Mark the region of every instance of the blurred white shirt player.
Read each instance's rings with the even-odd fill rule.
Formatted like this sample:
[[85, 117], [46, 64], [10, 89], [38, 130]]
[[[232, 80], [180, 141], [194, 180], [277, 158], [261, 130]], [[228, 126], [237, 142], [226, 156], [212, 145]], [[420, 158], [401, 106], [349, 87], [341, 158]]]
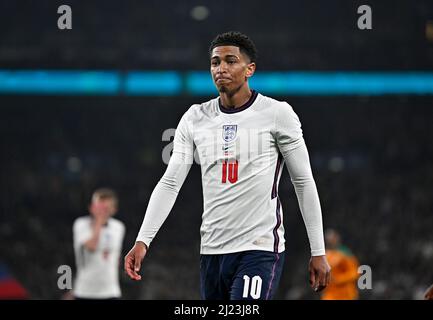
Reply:
[[117, 212], [118, 199], [115, 192], [110, 189], [97, 189], [93, 194], [89, 208], [90, 216], [80, 217], [74, 222], [73, 229], [73, 240], [77, 271], [76, 277], [73, 289], [73, 294], [76, 299], [113, 299], [121, 297], [121, 293], [118, 274], [119, 272], [119, 258], [121, 254], [123, 240], [125, 232], [125, 227], [122, 222], [111, 217]]

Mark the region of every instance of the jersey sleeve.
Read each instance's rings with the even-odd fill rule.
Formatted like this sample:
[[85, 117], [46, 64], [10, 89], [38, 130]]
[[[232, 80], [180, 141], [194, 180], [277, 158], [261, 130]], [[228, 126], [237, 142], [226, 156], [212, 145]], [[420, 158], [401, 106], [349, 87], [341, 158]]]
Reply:
[[194, 151], [194, 146], [192, 132], [192, 123], [189, 119], [190, 109], [183, 115], [176, 129], [173, 145], [173, 152], [175, 152], [188, 155], [188, 156], [192, 156]]
[[73, 242], [74, 248], [78, 248], [84, 244], [85, 242], [91, 238], [91, 229], [86, 225], [86, 221], [82, 218], [77, 218], [79, 219], [76, 219], [73, 225]]
[[289, 104], [285, 103], [280, 103], [276, 105], [275, 120], [275, 134], [277, 142], [279, 149], [285, 159], [292, 149], [296, 149], [299, 145], [303, 144], [303, 135], [300, 121], [297, 115]]
[[180, 121], [175, 133], [173, 152], [164, 175], [159, 181], [153, 191], [150, 198], [142, 224], [136, 240], [144, 243], [149, 247], [155, 236], [168, 216], [176, 200], [178, 194], [188, 174], [193, 162], [193, 141], [187, 117], [187, 112]]
[[123, 240], [126, 232], [126, 228], [124, 224], [124, 223], [119, 221], [119, 234], [120, 242], [123, 243]]
[[299, 206], [307, 232], [310, 244], [311, 256], [318, 256], [325, 255], [325, 249], [323, 233], [322, 213], [318, 194], [315, 182], [313, 177], [307, 148], [303, 137], [300, 120], [289, 104], [283, 102], [275, 108], [277, 108], [275, 119], [275, 135], [277, 144], [280, 151], [284, 158], [285, 163], [288, 169], [297, 197]]

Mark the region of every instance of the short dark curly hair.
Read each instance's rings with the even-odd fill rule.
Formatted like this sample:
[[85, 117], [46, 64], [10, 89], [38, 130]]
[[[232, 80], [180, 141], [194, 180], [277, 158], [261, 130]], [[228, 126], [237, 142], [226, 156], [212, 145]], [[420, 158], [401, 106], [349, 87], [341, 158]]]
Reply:
[[228, 31], [230, 32], [223, 33], [216, 36], [211, 43], [209, 49], [209, 53], [211, 56], [212, 51], [215, 47], [227, 45], [235, 46], [239, 47], [240, 51], [246, 54], [249, 58], [251, 62], [256, 62], [257, 58], [257, 50], [252, 40], [246, 35], [236, 31]]

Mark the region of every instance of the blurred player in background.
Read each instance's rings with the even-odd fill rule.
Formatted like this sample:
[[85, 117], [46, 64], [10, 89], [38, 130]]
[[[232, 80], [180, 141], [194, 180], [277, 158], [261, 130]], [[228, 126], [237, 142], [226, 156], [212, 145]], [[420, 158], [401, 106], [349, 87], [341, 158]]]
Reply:
[[117, 212], [118, 206], [118, 198], [116, 194], [112, 189], [102, 188], [94, 191], [89, 208], [90, 216], [80, 217], [74, 222], [73, 229], [73, 242], [77, 269], [77, 273], [73, 289], [73, 294], [76, 299], [116, 299], [121, 297], [121, 293], [118, 276], [119, 272], [119, 262], [125, 230], [124, 224], [120, 221], [111, 217]]
[[327, 256], [331, 269], [331, 280], [329, 286], [323, 291], [322, 300], [353, 300], [358, 299], [358, 295], [357, 280], [359, 276], [358, 269], [359, 264], [358, 261], [348, 248], [341, 244], [341, 239], [340, 235], [336, 230], [328, 229], [325, 233], [325, 237], [327, 249]]
[[125, 270], [132, 279], [140, 280], [139, 269], [150, 244], [171, 210], [181, 187], [193, 163], [194, 146], [200, 158], [204, 201], [201, 230], [201, 255], [200, 259], [201, 297], [205, 299], [271, 299], [276, 292], [283, 266], [285, 245], [282, 208], [278, 193], [278, 185], [284, 163], [287, 165], [298, 199], [311, 247], [310, 272], [311, 285], [315, 291], [320, 291], [328, 285], [330, 268], [326, 260], [322, 224], [322, 216], [319, 198], [310, 165], [308, 152], [303, 137], [300, 121], [290, 105], [265, 96], [249, 88], [248, 79], [254, 74], [256, 67], [256, 49], [254, 44], [247, 36], [237, 32], [229, 32], [218, 36], [212, 41], [209, 52], [211, 74], [220, 96], [204, 103], [191, 106], [181, 119], [175, 134], [173, 153], [165, 173], [152, 193], [143, 222], [134, 246], [125, 258]]

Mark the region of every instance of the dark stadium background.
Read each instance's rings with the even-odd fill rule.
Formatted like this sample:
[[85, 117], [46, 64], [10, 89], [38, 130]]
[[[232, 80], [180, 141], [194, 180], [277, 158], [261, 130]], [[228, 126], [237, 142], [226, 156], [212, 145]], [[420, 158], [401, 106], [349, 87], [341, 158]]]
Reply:
[[[133, 70], [173, 70], [181, 72], [208, 70], [207, 47], [216, 34], [230, 30], [241, 30], [254, 40], [259, 50], [258, 74], [263, 71], [414, 71], [433, 72], [433, 37], [429, 25], [433, 23], [433, 6], [431, 1], [257, 1], [64, 1], [0, 1], [0, 70], [114, 70], [123, 73]], [[123, 254], [129, 250], [137, 234], [151, 191], [165, 170], [161, 155], [168, 142], [161, 139], [164, 129], [175, 128], [181, 116], [191, 104], [208, 100], [211, 96], [192, 96], [184, 91], [176, 95], [89, 95], [0, 93], [0, 261], [28, 292], [32, 299], [59, 299], [65, 293], [57, 288], [57, 266], [65, 264], [74, 266], [72, 243], [72, 221], [85, 213], [91, 193], [97, 186], [113, 187], [120, 194], [120, 210], [118, 216], [127, 226]], [[421, 294], [433, 281], [433, 141], [433, 93], [420, 95], [412, 94], [287, 95], [276, 97], [290, 103], [301, 119], [321, 200], [325, 227], [335, 227], [361, 263], [371, 266], [373, 273], [373, 289], [361, 291], [361, 299], [419, 299]], [[143, 282], [134, 284], [121, 272], [121, 286], [126, 299], [199, 299], [199, 230], [202, 206], [200, 168], [194, 165], [181, 191], [171, 214], [156, 238], [143, 266]], [[285, 169], [279, 189], [285, 215], [287, 258], [277, 299], [317, 299], [308, 286], [308, 240], [288, 174]], [[357, 6], [368, 3], [373, 9], [373, 30], [356, 29]], [[73, 12], [73, 29], [65, 32], [57, 29], [57, 7], [61, 4], [71, 5]], [[190, 12], [197, 5], [207, 6], [209, 17], [202, 21], [192, 20]]]

